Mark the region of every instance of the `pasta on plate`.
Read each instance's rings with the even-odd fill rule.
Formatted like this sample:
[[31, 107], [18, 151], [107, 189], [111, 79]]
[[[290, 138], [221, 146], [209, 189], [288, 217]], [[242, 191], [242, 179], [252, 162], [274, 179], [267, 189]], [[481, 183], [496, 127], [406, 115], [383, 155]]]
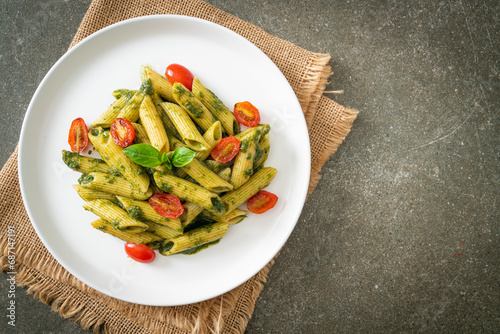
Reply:
[[[84, 201], [83, 208], [92, 212], [98, 217], [91, 224], [95, 229], [130, 243], [147, 246], [163, 255], [184, 254], [193, 254], [219, 242], [231, 225], [239, 223], [248, 216], [248, 211], [237, 208], [251, 198], [255, 211], [248, 204], [248, 209], [253, 212], [263, 212], [273, 207], [277, 200], [276, 195], [261, 191], [270, 184], [277, 173], [276, 168], [264, 166], [270, 150], [269, 125], [261, 124], [240, 130], [241, 117], [254, 120], [259, 115], [245, 109], [239, 110], [237, 115], [228, 109], [221, 100], [194, 76], [188, 86], [178, 81], [172, 83], [170, 77], [159, 74], [147, 65], [143, 68], [142, 85], [137, 89], [117, 89], [112, 94], [115, 100], [92, 124], [90, 131], [80, 126], [70, 130], [69, 137], [73, 144], [72, 151], [63, 150], [62, 157], [67, 166], [82, 174], [74, 188]], [[101, 158], [94, 158], [80, 154], [86, 148], [86, 141], [90, 141]]]

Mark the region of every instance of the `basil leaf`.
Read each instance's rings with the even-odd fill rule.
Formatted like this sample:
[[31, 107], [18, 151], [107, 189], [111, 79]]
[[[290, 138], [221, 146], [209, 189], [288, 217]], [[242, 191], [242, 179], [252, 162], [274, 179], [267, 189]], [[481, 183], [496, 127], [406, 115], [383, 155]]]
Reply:
[[126, 147], [122, 151], [134, 162], [142, 166], [151, 168], [156, 167], [162, 164], [161, 153], [155, 148], [150, 145], [144, 144], [137, 144]]
[[161, 159], [163, 164], [165, 164], [168, 169], [172, 169], [172, 163], [170, 159], [168, 154], [165, 151], [162, 155]]
[[192, 161], [195, 155], [195, 152], [185, 147], [178, 147], [174, 152], [172, 155], [172, 164], [176, 167], [181, 167], [186, 165]]
[[165, 161], [164, 164], [168, 169], [172, 169], [172, 161], [171, 163], [170, 159], [169, 159]]

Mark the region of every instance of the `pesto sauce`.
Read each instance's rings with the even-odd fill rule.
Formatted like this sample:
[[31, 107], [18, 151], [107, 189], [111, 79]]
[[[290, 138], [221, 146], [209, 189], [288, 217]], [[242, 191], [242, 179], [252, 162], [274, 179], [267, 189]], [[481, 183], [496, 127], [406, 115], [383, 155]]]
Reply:
[[181, 104], [194, 116], [194, 117], [199, 118], [203, 116], [203, 110], [201, 110], [196, 106], [191, 103], [191, 101], [187, 101]]
[[178, 95], [181, 95], [187, 93], [186, 87], [185, 89], [184, 86], [180, 85], [177, 85], [175, 90]]
[[201, 215], [197, 216], [194, 221], [190, 224], [184, 228], [184, 233], [186, 233], [193, 230], [201, 227], [207, 225], [215, 223], [216, 222], [212, 220]]
[[94, 180], [94, 177], [92, 175], [86, 174], [82, 174], [78, 180], [78, 183], [81, 184], [85, 184], [89, 183]]
[[236, 121], [234, 121], [233, 124], [233, 129], [234, 135], [238, 134], [240, 131], [240, 127], [238, 122]]
[[171, 241], [169, 241], [167, 242], [162, 245], [160, 249], [160, 253], [164, 253], [170, 250], [174, 245], [175, 244]]
[[121, 209], [126, 210], [125, 208], [120, 201], [116, 200], [112, 202], [114, 204], [121, 208]]
[[113, 168], [109, 170], [109, 173], [112, 175], [117, 176], [121, 176], [121, 174], [119, 170], [115, 168]]
[[158, 185], [159, 188], [166, 192], [171, 192], [172, 188], [172, 186], [164, 182], [160, 181]]
[[136, 206], [132, 206], [127, 210], [129, 214], [133, 219], [138, 220], [142, 220], [143, 218], [143, 212], [140, 207]]
[[244, 139], [246, 140], [241, 141], [240, 150], [242, 152], [246, 152], [248, 148], [248, 143], [249, 145], [248, 139]]
[[251, 168], [249, 169], [244, 170], [244, 175], [247, 176], [251, 176], [253, 174], [253, 170]]
[[256, 147], [256, 151], [254, 159], [254, 163], [256, 163], [261, 157], [263, 153], [263, 151], [258, 144]]
[[152, 84], [151, 79], [147, 78], [149, 79], [144, 80], [141, 85], [140, 90], [149, 95], [155, 94], [154, 93], [154, 89]]
[[213, 210], [218, 212], [223, 213], [226, 211], [225, 203], [223, 201], [216, 198], [212, 198], [212, 208]]
[[161, 241], [155, 241], [145, 244], [150, 248], [154, 250], [155, 250], [159, 249], [162, 243]]
[[212, 96], [212, 106], [217, 113], [223, 113], [227, 109], [223, 104], [221, 100], [211, 91], [209, 90]]
[[189, 255], [193, 255], [211, 246], [215, 245], [219, 243], [221, 239], [219, 239], [214, 241], [197, 246], [194, 247], [190, 249], [180, 252], [178, 253], [180, 254]]
[[116, 180], [114, 176], [105, 175], [104, 178], [107, 182], [111, 184], [115, 182]]
[[73, 170], [77, 171], [80, 167], [80, 165], [79, 161], [81, 157], [78, 153], [67, 151], [63, 151], [63, 161], [67, 166]]
[[69, 168], [73, 170], [78, 171], [80, 167], [80, 164], [78, 162], [74, 161], [69, 161], [66, 163]]

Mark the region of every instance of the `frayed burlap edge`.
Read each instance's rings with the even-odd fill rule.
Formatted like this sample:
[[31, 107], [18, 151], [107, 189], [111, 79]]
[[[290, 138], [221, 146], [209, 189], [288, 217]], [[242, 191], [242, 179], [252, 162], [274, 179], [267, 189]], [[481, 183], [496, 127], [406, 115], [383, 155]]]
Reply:
[[[269, 264], [250, 280], [243, 285], [241, 289], [250, 289], [250, 293], [243, 291], [237, 291], [239, 288], [215, 298], [201, 303], [199, 315], [185, 326], [185, 330], [176, 328], [172, 325], [153, 319], [144, 313], [138, 314], [129, 314], [121, 310], [114, 310], [106, 301], [98, 300], [91, 295], [75, 287], [23, 264], [16, 265], [16, 285], [26, 288], [27, 292], [44, 303], [51, 306], [52, 310], [80, 325], [85, 330], [92, 330], [96, 333], [152, 333], [146, 328], [153, 328], [155, 333], [242, 333], [245, 329], [252, 314], [246, 311], [255, 309], [255, 303], [265, 284], [267, 275], [275, 260], [272, 260]], [[7, 271], [9, 266], [6, 256], [0, 256], [1, 271]], [[225, 320], [231, 315], [233, 320], [230, 327], [234, 330], [230, 332], [224, 331], [226, 325]], [[170, 319], [179, 325], [178, 320], [185, 322], [188, 319]], [[250, 298], [240, 299], [249, 294]], [[74, 303], [75, 299], [79, 300], [78, 305]], [[211, 307], [212, 304], [221, 306], [217, 307]], [[234, 305], [241, 305], [236, 309]]]
[[331, 120], [322, 114], [331, 108], [342, 107], [328, 98], [323, 97], [319, 103], [318, 111], [309, 129], [309, 134], [324, 131], [330, 134], [323, 139], [321, 152], [315, 154], [314, 143], [311, 142], [311, 168], [310, 181], [308, 191], [308, 195], [312, 193], [321, 178], [321, 170], [325, 162], [333, 155], [349, 133], [353, 123], [357, 117], [359, 112], [355, 109], [343, 108], [343, 111], [338, 118]]
[[328, 79], [333, 73], [330, 66], [328, 64], [331, 58], [329, 54], [318, 54], [320, 53], [314, 55], [308, 65], [309, 71], [304, 78], [304, 82], [302, 86], [304, 90], [296, 93], [296, 95], [302, 107], [308, 128], [310, 128], [314, 119], [320, 99], [328, 83]]

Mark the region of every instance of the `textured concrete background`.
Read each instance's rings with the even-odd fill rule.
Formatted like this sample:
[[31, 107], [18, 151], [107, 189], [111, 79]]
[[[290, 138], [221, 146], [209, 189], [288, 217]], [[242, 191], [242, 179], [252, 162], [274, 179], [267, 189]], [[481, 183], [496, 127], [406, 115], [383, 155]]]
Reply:
[[[327, 90], [343, 89], [346, 93], [334, 97], [339, 103], [360, 110], [360, 115], [346, 141], [324, 167], [322, 181], [309, 199], [295, 230], [276, 261], [246, 333], [419, 332], [469, 333], [499, 332], [499, 187], [499, 92], [500, 84], [499, 1], [274, 1], [250, 0], [239, 3], [225, 0], [208, 0], [215, 6], [252, 23], [275, 35], [312, 51], [331, 54], [334, 73]], [[15, 148], [26, 108], [41, 79], [67, 48], [88, 6], [91, 1], [15, 1], [1, 0], [0, 70], [2, 79], [0, 125], [0, 163], [4, 163]], [[18, 288], [16, 333], [85, 333], [76, 324], [60, 317], [44, 304]], [[7, 307], [6, 274], [0, 274], [0, 309]], [[8, 332], [6, 316], [0, 316], [0, 331]]]

